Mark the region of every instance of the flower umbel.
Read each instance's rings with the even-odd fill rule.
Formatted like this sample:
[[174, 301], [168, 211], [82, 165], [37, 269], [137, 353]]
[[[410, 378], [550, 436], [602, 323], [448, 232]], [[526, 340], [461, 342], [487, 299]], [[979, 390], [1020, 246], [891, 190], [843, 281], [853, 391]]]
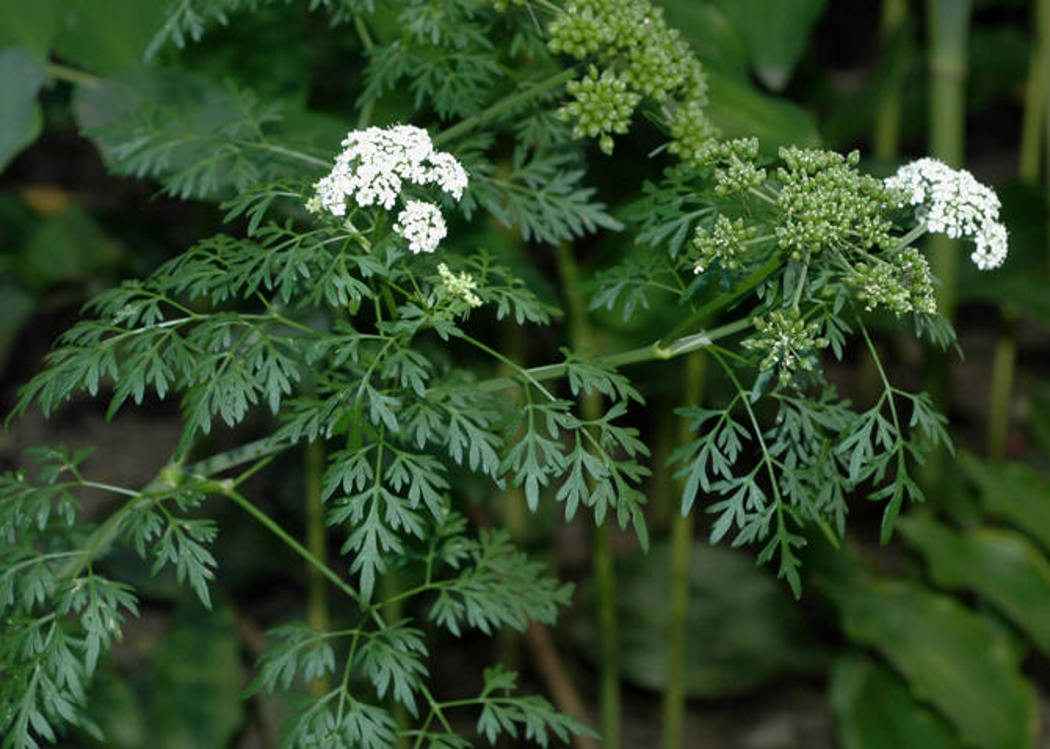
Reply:
[[[460, 199], [468, 181], [467, 172], [452, 154], [435, 150], [429, 135], [425, 130], [411, 125], [401, 125], [388, 128], [373, 127], [349, 133], [342, 143], [344, 150], [337, 156], [331, 172], [316, 183], [316, 194], [307, 203], [307, 209], [315, 211], [322, 209], [337, 217], [346, 216], [348, 200], [360, 207], [378, 205], [389, 211], [399, 199], [406, 183], [420, 186], [435, 185], [456, 200]], [[433, 252], [447, 231], [440, 209], [434, 204], [418, 200], [407, 200], [398, 216], [394, 231], [409, 240], [409, 248], [413, 253]]]
[[409, 200], [406, 204], [405, 209], [399, 213], [394, 228], [395, 232], [409, 241], [409, 248], [413, 253], [428, 252], [433, 252], [447, 233], [447, 228], [442, 214], [437, 206], [423, 201]]
[[819, 336], [819, 325], [814, 322], [807, 323], [797, 312], [776, 310], [753, 320], [757, 332], [742, 343], [746, 349], [766, 353], [758, 368], [762, 370], [779, 369], [779, 379], [782, 385], [790, 384], [796, 372], [813, 371], [817, 363], [816, 350], [827, 347], [828, 340]]
[[916, 206], [916, 218], [925, 223], [929, 231], [945, 234], [952, 238], [969, 237], [977, 245], [970, 257], [980, 270], [987, 270], [1000, 266], [1007, 255], [1007, 229], [999, 221], [1000, 202], [994, 191], [976, 180], [967, 170], [954, 170], [936, 159], [923, 158], [902, 166], [894, 176], [885, 180], [885, 185], [897, 194], [899, 206], [910, 204]]

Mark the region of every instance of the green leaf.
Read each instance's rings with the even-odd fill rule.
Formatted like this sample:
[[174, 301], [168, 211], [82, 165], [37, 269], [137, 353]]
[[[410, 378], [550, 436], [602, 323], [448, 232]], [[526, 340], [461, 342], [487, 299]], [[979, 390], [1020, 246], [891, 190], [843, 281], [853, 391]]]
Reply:
[[34, 308], [34, 301], [31, 295], [5, 274], [0, 274], [0, 364], [6, 362], [10, 348], [22, 327], [29, 319]]
[[36, 96], [46, 78], [46, 71], [43, 62], [26, 47], [8, 47], [0, 51], [0, 80], [3, 84], [0, 88], [0, 133], [0, 172], [24, 148], [33, 142], [39, 134], [42, 126], [42, 114]]
[[874, 648], [906, 679], [914, 696], [935, 706], [957, 729], [965, 743], [990, 749], [1020, 749], [1033, 746], [1037, 722], [1033, 689], [1019, 671], [1018, 657], [1011, 645], [1009, 636], [992, 621], [969, 609], [950, 596], [934, 593], [908, 581], [857, 581], [852, 584], [828, 584], [828, 591], [839, 609], [845, 633], [856, 643]]
[[952, 749], [962, 745], [943, 718], [916, 701], [903, 681], [889, 669], [866, 657], [850, 654], [838, 657], [831, 668], [829, 697], [837, 728], [837, 737], [843, 749]]
[[[791, 606], [783, 588], [766, 570], [755, 566], [749, 554], [696, 542], [692, 548], [688, 570], [689, 594], [687, 631], [704, 634], [703, 638], [690, 641], [686, 652], [685, 683], [688, 695], [700, 699], [744, 694], [785, 674], [809, 671], [820, 667], [823, 657], [806, 632], [796, 608]], [[619, 566], [617, 616], [621, 668], [624, 678], [635, 686], [657, 691], [667, 688], [668, 654], [666, 634], [670, 622], [667, 604], [669, 593], [669, 548], [666, 543], [656, 544], [647, 555], [636, 555]], [[594, 658], [597, 636], [589, 624], [574, 633], [586, 653]]]
[[724, 13], [712, 4], [697, 2], [693, 0], [664, 0], [661, 4], [664, 9], [669, 25], [679, 30], [683, 38], [689, 42], [697, 57], [709, 71], [714, 70], [741, 80], [747, 80], [749, 73], [749, 64], [747, 47], [742, 37], [729, 21]]
[[1045, 604], [1050, 598], [1050, 564], [1037, 547], [1018, 533], [1004, 529], [981, 527], [958, 533], [931, 518], [911, 517], [900, 520], [900, 528], [909, 542], [921, 552], [926, 559], [933, 580], [942, 587], [973, 592], [992, 603], [1022, 629], [1044, 653], [1050, 654], [1050, 608]]
[[97, 279], [115, 266], [121, 255], [121, 247], [83, 206], [74, 206], [42, 222], [19, 253], [17, 264], [20, 279], [28, 285], [39, 290], [56, 284]]
[[157, 30], [164, 23], [166, 2], [162, 0], [67, 0], [63, 5], [58, 32], [54, 42], [54, 49], [64, 60], [85, 68], [93, 73], [105, 75], [140, 65], [147, 46]]
[[[61, 0], [0, 0], [0, 18], [4, 19], [0, 27], [0, 48], [11, 46], [21, 46], [33, 52], [35, 57], [46, 58], [57, 26], [59, 8], [63, 5]], [[2, 76], [6, 86], [8, 81], [15, 79]]]
[[786, 85], [795, 66], [807, 45], [811, 31], [823, 12], [826, 0], [716, 0], [715, 5], [721, 9], [744, 39], [749, 53], [752, 68], [761, 81], [773, 90], [782, 90]]
[[801, 147], [816, 147], [821, 143], [821, 138], [811, 117], [797, 105], [790, 101], [763, 94], [747, 83], [713, 71], [708, 73], [709, 85], [709, 97], [708, 114], [726, 137], [757, 137], [763, 154], [775, 155], [779, 146], [794, 145]]
[[1010, 522], [1039, 541], [1045, 551], [1050, 552], [1050, 485], [1044, 477], [1033, 469], [1020, 463], [992, 463], [981, 461], [971, 454], [963, 452], [958, 455], [958, 464], [977, 486], [982, 507], [992, 517]]

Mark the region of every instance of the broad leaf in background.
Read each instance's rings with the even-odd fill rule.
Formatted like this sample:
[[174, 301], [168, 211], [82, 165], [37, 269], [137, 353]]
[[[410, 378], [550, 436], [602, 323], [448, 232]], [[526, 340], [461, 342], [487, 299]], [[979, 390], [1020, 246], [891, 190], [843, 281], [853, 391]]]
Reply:
[[830, 674], [829, 697], [837, 728], [837, 737], [843, 749], [952, 749], [963, 746], [943, 718], [933, 711], [917, 702], [909, 692], [906, 684], [891, 670], [871, 659], [859, 655], [845, 654], [835, 659]]
[[122, 249], [85, 208], [73, 205], [41, 222], [14, 259], [14, 267], [20, 280], [28, 287], [38, 292], [61, 283], [90, 280], [106, 276], [122, 256]]
[[[764, 570], [756, 567], [746, 554], [698, 542], [692, 548], [689, 571], [689, 607], [687, 631], [694, 633], [694, 644], [689, 646], [685, 688], [691, 697], [718, 697], [742, 694], [783, 674], [805, 672], [822, 667], [824, 656], [807, 635], [796, 609], [791, 606], [785, 590]], [[618, 575], [618, 625], [622, 673], [629, 682], [658, 692], [667, 686], [667, 648], [669, 580], [669, 545], [654, 545], [648, 554], [637, 556], [623, 564]], [[593, 631], [579, 631], [582, 646], [591, 648], [598, 639]]]
[[936, 707], [955, 727], [964, 743], [988, 749], [1021, 749], [1034, 746], [1037, 718], [1034, 691], [1019, 671], [1018, 657], [1007, 634], [998, 625], [946, 595], [934, 593], [915, 584], [901, 581], [868, 581], [858, 577], [850, 584], [828, 583], [827, 590], [839, 610], [844, 629], [852, 641], [877, 649], [905, 679], [916, 697]]
[[[47, 56], [57, 26], [59, 9], [63, 0], [0, 0], [0, 44], [0, 49], [10, 46], [23, 46], [41, 59]], [[6, 83], [10, 79], [6, 76], [0, 78]]]
[[664, 0], [661, 4], [670, 25], [678, 29], [708, 71], [715, 71], [742, 80], [747, 80], [749, 75], [749, 63], [747, 47], [742, 37], [721, 11], [713, 5], [692, 0]]
[[973, 592], [991, 603], [1027, 634], [1046, 655], [1050, 653], [1050, 564], [1037, 547], [1021, 535], [1011, 530], [985, 527], [973, 528], [960, 533], [928, 517], [908, 517], [900, 519], [899, 528], [909, 543], [920, 551], [925, 558], [932, 578], [937, 585], [949, 589]]
[[244, 719], [240, 696], [244, 678], [232, 611], [222, 604], [211, 610], [204, 609], [194, 600], [180, 603], [169, 626], [160, 631], [151, 631], [149, 623], [135, 638], [133, 651], [126, 657], [145, 660], [128, 675], [117, 673], [113, 667], [103, 668], [91, 691], [93, 714], [105, 736], [105, 746], [114, 749], [190, 749], [227, 746]]
[[42, 113], [36, 97], [47, 76], [43, 61], [26, 47], [7, 47], [0, 51], [0, 110], [3, 114], [0, 118], [0, 172], [25, 147], [34, 141], [40, 132], [42, 121]]
[[[303, 171], [303, 164], [322, 172], [328, 160], [286, 149], [287, 142], [279, 137], [282, 109], [229, 82], [224, 86], [199, 75], [178, 69], [144, 68], [106, 79], [97, 87], [77, 87], [73, 106], [80, 129], [95, 137], [112, 171], [120, 174], [159, 179], [166, 193], [182, 198], [210, 199], [227, 197], [256, 185]], [[311, 140], [315, 134], [306, 131], [299, 140]], [[308, 117], [299, 119], [300, 127], [309, 123]], [[327, 133], [327, 121], [320, 125]]]
[[791, 101], [763, 94], [749, 83], [721, 73], [709, 72], [708, 114], [726, 137], [758, 137], [761, 152], [774, 157], [779, 146], [794, 145], [805, 148], [820, 146], [821, 139], [813, 120], [801, 107]]
[[823, 12], [826, 0], [715, 0], [715, 5], [719, 7], [745, 40], [753, 70], [761, 81], [772, 90], [778, 91], [784, 88], [808, 43], [811, 31]]
[[244, 682], [232, 612], [229, 607], [218, 605], [212, 610], [203, 609], [195, 600], [181, 604], [155, 657], [153, 713], [153, 732], [150, 746], [165, 749], [188, 749], [226, 746], [241, 723], [243, 713], [240, 694]]
[[165, 19], [166, 0], [66, 0], [62, 5], [58, 30], [54, 43], [54, 52], [65, 61], [82, 67], [89, 72], [98, 75], [105, 75], [141, 65], [147, 45]]
[[963, 452], [959, 456], [959, 464], [968, 476], [978, 487], [981, 505], [986, 513], [994, 518], [1009, 522], [1033, 537], [1043, 546], [1044, 551], [1050, 552], [1050, 483], [1038, 472], [1026, 465], [1018, 463], [990, 463], [979, 460], [971, 454]]

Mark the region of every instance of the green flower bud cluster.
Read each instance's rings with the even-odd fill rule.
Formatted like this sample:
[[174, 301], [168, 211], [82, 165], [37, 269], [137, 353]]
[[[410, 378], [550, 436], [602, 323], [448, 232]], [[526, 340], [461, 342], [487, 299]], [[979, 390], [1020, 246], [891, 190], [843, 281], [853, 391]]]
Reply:
[[[612, 122], [625, 128], [642, 98], [648, 98], [660, 104], [671, 125], [674, 142], [684, 141], [673, 152], [692, 153], [703, 140], [713, 136], [713, 128], [702, 111], [706, 101], [706, 79], [700, 64], [677, 31], [667, 26], [661, 8], [654, 7], [650, 0], [571, 0], [549, 23], [549, 49], [556, 54], [566, 54], [580, 60], [592, 58], [603, 68], [601, 77], [623, 82], [630, 97], [615, 100], [620, 106]], [[594, 134], [595, 124], [603, 122], [604, 97], [589, 95], [591, 90], [570, 86], [568, 91], [575, 99], [558, 112], [565, 119], [583, 119], [587, 122], [574, 130], [577, 136], [599, 137], [603, 151], [612, 152], [612, 134], [624, 132], [609, 126]], [[597, 77], [591, 71], [580, 82]]]
[[697, 164], [698, 155], [717, 138], [718, 132], [705, 113], [703, 101], [695, 99], [670, 110], [668, 119], [671, 141], [668, 147], [669, 152], [688, 164]]
[[757, 332], [743, 342], [743, 346], [749, 350], [766, 353], [759, 366], [760, 370], [779, 369], [778, 377], [781, 385], [788, 385], [797, 373], [812, 371], [817, 365], [816, 351], [827, 346], [828, 340], [819, 336], [819, 324], [806, 322], [796, 312], [771, 311], [765, 318], [756, 318], [754, 322]]
[[745, 138], [718, 142], [710, 140], [702, 144], [694, 153], [692, 163], [703, 166], [716, 166], [714, 174], [716, 194], [723, 197], [743, 192], [761, 185], [766, 181], [766, 170], [755, 166], [758, 153], [758, 138]]
[[600, 75], [595, 67], [591, 66], [587, 74], [579, 80], [571, 81], [567, 84], [567, 90], [575, 98], [558, 110], [558, 118], [569, 121], [574, 120], [573, 137], [598, 137], [602, 152], [612, 154], [613, 144], [611, 133], [622, 134], [627, 131], [632, 114], [640, 99], [640, 95], [628, 89], [627, 82], [609, 69], [602, 71]]
[[932, 276], [927, 259], [915, 247], [907, 247], [891, 254], [883, 255], [871, 262], [858, 263], [846, 277], [845, 282], [855, 290], [859, 299], [865, 303], [866, 309], [870, 311], [880, 306], [886, 307], [898, 315], [910, 312], [934, 314], [936, 309]]
[[887, 208], [891, 198], [881, 180], [860, 174], [856, 169], [860, 154], [853, 152], [848, 157], [832, 152], [791, 147], [780, 149], [780, 155], [785, 164], [777, 173], [781, 186], [777, 203], [783, 217], [776, 231], [780, 245], [790, 252], [793, 260], [800, 261], [806, 253], [815, 253], [827, 247], [843, 248], [854, 247], [862, 251], [877, 247], [888, 247], [892, 242]]
[[744, 252], [746, 242], [757, 235], [757, 227], [746, 226], [742, 218], [738, 218], [735, 222], [720, 214], [713, 227], [710, 231], [698, 225], [692, 243], [699, 253], [694, 270], [698, 274], [715, 264], [729, 271], [739, 270], [742, 266], [741, 257]]
[[482, 299], [475, 292], [477, 288], [477, 281], [469, 274], [463, 271], [458, 275], [451, 271], [445, 263], [441, 263], [437, 267], [441, 284], [436, 286], [433, 303], [447, 303], [449, 311], [455, 316], [465, 316], [471, 309], [483, 305]]

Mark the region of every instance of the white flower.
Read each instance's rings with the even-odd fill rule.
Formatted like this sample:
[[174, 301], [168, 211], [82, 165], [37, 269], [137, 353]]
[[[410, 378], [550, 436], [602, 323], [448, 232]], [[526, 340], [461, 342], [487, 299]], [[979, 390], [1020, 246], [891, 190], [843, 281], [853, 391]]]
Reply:
[[[459, 201], [468, 182], [467, 172], [452, 154], [435, 150], [429, 135], [424, 129], [408, 125], [386, 128], [371, 127], [364, 130], [351, 131], [342, 143], [344, 150], [337, 156], [331, 172], [316, 183], [316, 195], [306, 203], [309, 210], [323, 209], [335, 216], [346, 216], [348, 199], [362, 207], [379, 205], [389, 212], [401, 198], [405, 182], [419, 186], [435, 185]], [[408, 200], [399, 214], [394, 228], [397, 233], [408, 240], [411, 252], [433, 252], [448, 230], [438, 206], [422, 201]]]
[[337, 217], [345, 215], [347, 198], [362, 206], [382, 205], [386, 210], [391, 210], [401, 193], [404, 181], [421, 186], [435, 184], [458, 200], [467, 184], [467, 175], [461, 164], [450, 154], [435, 150], [428, 133], [423, 129], [408, 124], [386, 128], [371, 127], [349, 133], [342, 143], [344, 150], [337, 156], [331, 172], [316, 184], [317, 196], [323, 208]]
[[993, 223], [985, 226], [975, 237], [976, 250], [971, 254], [971, 259], [979, 269], [984, 270], [996, 268], [1002, 264], [1007, 254], [1007, 229], [1000, 223]]
[[410, 200], [398, 215], [394, 230], [409, 242], [409, 248], [413, 253], [428, 252], [433, 252], [447, 233], [447, 228], [442, 214], [438, 206], [422, 201]]
[[885, 180], [886, 186], [900, 195], [899, 205], [916, 205], [916, 219], [925, 223], [929, 231], [945, 234], [951, 238], [967, 237], [974, 240], [977, 248], [971, 257], [981, 270], [999, 267], [1007, 255], [1007, 231], [999, 221], [1000, 202], [994, 191], [976, 180], [967, 170], [954, 170], [936, 159], [923, 158], [901, 167], [894, 176]]

